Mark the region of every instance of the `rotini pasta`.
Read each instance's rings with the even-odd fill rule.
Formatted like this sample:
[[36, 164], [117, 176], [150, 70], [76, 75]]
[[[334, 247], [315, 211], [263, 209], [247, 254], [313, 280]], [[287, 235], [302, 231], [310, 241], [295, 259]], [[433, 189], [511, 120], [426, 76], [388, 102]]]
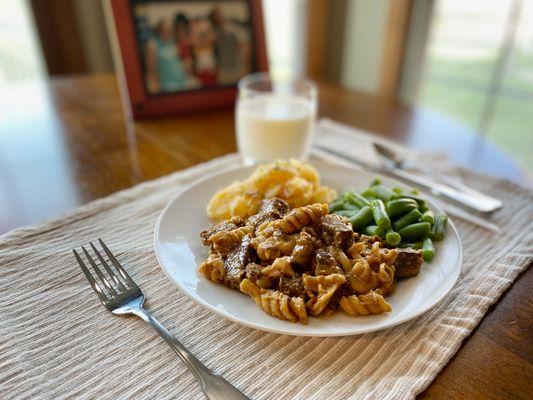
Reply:
[[369, 293], [365, 294], [345, 296], [341, 297], [339, 304], [340, 307], [343, 311], [352, 316], [363, 316], [373, 314], [379, 314], [392, 311], [390, 305], [379, 291], [370, 291]]
[[283, 320], [287, 320], [293, 322], [307, 323], [307, 313], [304, 301], [301, 297], [291, 297], [278, 291], [263, 289], [256, 285], [248, 279], [244, 279], [241, 283], [240, 287], [240, 291], [248, 295], [268, 314]]
[[278, 230], [285, 234], [291, 234], [302, 230], [304, 227], [313, 225], [322, 217], [328, 213], [328, 208], [327, 204], [315, 203], [317, 204], [308, 205], [291, 210], [289, 213], [279, 220], [273, 221], [261, 232], [266, 236], [272, 235], [275, 230]]
[[224, 267], [224, 262], [221, 256], [215, 252], [211, 252], [209, 256], [199, 267], [199, 272], [206, 276], [210, 280], [217, 283], [222, 283], [224, 280], [224, 276], [225, 272]]
[[252, 241], [252, 245], [255, 249], [260, 260], [267, 261], [274, 260], [279, 257], [290, 255], [296, 245], [297, 235], [282, 235], [280, 236], [272, 236], [267, 238], [263, 236], [256, 237]]
[[345, 276], [340, 274], [334, 274], [323, 276], [312, 276], [304, 274], [303, 277], [303, 282], [310, 292], [310, 299], [307, 303], [307, 307], [310, 312], [310, 314], [316, 316], [320, 314], [325, 308], [337, 289], [346, 282]]
[[214, 250], [222, 253], [229, 249], [233, 246], [241, 242], [241, 241], [244, 236], [253, 232], [253, 228], [249, 226], [243, 226], [232, 230], [226, 231], [221, 231], [214, 234], [208, 238], [208, 242], [212, 244]]
[[282, 275], [293, 276], [294, 272], [291, 266], [291, 261], [290, 257], [286, 256], [285, 257], [281, 257], [274, 260], [272, 264], [262, 269], [261, 272], [262, 275], [268, 278], [277, 278]]
[[393, 265], [389, 265], [385, 263], [381, 263], [377, 271], [370, 267], [369, 262], [365, 259], [360, 259], [362, 260], [356, 261], [351, 271], [347, 273], [346, 277], [352, 289], [358, 293], [365, 293], [374, 289], [381, 289], [383, 294], [388, 294], [392, 291], [394, 283], [394, 276], [395, 270]]
[[351, 271], [348, 272], [346, 277], [352, 289], [358, 293], [365, 293], [377, 287], [378, 283], [377, 273], [373, 271], [366, 259], [362, 259], [356, 262], [355, 263]]
[[377, 275], [379, 284], [377, 288], [380, 289], [383, 295], [387, 295], [391, 294], [394, 290], [394, 286], [395, 280], [394, 282], [395, 269], [394, 265], [389, 265], [385, 263], [381, 263]]
[[370, 265], [376, 269], [380, 264], [384, 262], [390, 265], [394, 264], [397, 256], [397, 250], [393, 249], [381, 248], [382, 242], [376, 241], [371, 244], [371, 247], [363, 250], [363, 255]]
[[360, 259], [361, 257], [361, 253], [363, 252], [364, 248], [364, 243], [360, 242], [354, 242], [347, 250], [347, 254], [353, 259]]

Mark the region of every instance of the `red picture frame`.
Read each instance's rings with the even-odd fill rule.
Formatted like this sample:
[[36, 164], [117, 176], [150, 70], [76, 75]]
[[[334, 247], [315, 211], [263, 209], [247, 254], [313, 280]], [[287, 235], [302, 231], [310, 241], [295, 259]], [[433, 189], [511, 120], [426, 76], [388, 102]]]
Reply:
[[[236, 93], [236, 85], [229, 87], [202, 88], [197, 90], [153, 95], [148, 94], [145, 87], [142, 63], [140, 59], [133, 16], [132, 3], [128, 0], [107, 0], [107, 6], [106, 15], [111, 38], [115, 68], [124, 104], [128, 113], [135, 118], [148, 118], [191, 113], [202, 110], [211, 110], [229, 107], [234, 104]], [[249, 4], [253, 39], [254, 72], [268, 71], [268, 66], [261, 0], [247, 0]]]

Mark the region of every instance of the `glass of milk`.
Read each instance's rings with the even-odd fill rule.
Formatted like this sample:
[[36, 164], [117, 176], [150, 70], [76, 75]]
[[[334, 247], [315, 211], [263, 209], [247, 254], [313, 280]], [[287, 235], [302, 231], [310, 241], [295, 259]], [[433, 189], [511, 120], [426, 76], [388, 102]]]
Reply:
[[252, 164], [290, 158], [306, 159], [310, 148], [314, 123], [316, 118], [317, 106], [317, 88], [311, 81], [298, 79], [274, 79], [267, 73], [262, 72], [249, 75], [241, 79], [238, 84], [238, 97], [236, 105], [236, 124], [238, 149], [247, 165]]

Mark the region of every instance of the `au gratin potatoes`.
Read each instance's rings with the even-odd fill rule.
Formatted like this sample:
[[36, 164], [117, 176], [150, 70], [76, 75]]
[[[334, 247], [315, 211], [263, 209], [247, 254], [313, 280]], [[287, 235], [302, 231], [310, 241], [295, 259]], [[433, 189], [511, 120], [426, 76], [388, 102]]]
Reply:
[[209, 248], [209, 256], [199, 267], [199, 272], [211, 281], [222, 284], [250, 296], [263, 311], [276, 318], [293, 322], [307, 323], [310, 316], [330, 315], [339, 309], [352, 316], [387, 313], [392, 309], [386, 298], [395, 291], [396, 279], [417, 275], [423, 262], [422, 252], [416, 249], [391, 246], [384, 238], [354, 232], [352, 224], [346, 216], [331, 213], [328, 206], [336, 197], [335, 190], [321, 185], [317, 171], [311, 165], [292, 160], [261, 166], [245, 181], [236, 182], [216, 193], [209, 203], [207, 213], [217, 224], [202, 231], [200, 235], [203, 244]]
[[247, 180], [234, 182], [227, 187], [216, 193], [207, 205], [207, 214], [213, 221], [218, 222], [234, 217], [245, 219], [257, 213], [261, 205], [262, 200], [277, 197], [287, 202], [291, 208], [299, 207], [314, 203], [330, 203], [337, 195], [336, 190], [320, 185], [319, 173], [310, 165], [296, 160], [284, 161], [279, 160], [271, 164], [259, 166]]

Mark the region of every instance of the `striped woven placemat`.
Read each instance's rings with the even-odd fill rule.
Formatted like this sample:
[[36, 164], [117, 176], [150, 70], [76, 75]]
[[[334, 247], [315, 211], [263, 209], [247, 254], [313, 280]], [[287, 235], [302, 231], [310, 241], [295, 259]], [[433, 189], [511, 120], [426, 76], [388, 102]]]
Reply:
[[208, 367], [222, 375], [253, 399], [320, 399], [371, 398], [388, 399], [411, 398], [423, 390], [443, 367], [478, 323], [488, 308], [527, 266], [533, 258], [533, 192], [509, 182], [465, 172], [466, 184], [503, 199], [506, 206], [493, 217], [503, 229], [498, 236], [458, 220], [456, 224], [463, 242], [464, 264], [458, 284], [438, 306], [416, 319], [393, 328], [359, 336], [335, 338], [302, 338], [267, 333], [237, 325], [207, 311], [187, 298], [168, 280], [156, 262], [152, 240], [154, 224], [163, 207], [185, 185], [208, 174], [239, 165], [239, 157], [230, 155], [120, 192], [82, 207], [56, 220], [33, 227], [16, 230], [0, 237], [0, 373], [1, 397], [6, 399], [33, 398], [61, 399], [82, 398], [120, 399], [133, 398], [203, 398], [194, 377], [148, 326], [136, 318], [118, 318], [107, 312], [95, 298], [71, 253], [71, 249], [98, 237], [104, 238], [146, 294], [148, 308]]

